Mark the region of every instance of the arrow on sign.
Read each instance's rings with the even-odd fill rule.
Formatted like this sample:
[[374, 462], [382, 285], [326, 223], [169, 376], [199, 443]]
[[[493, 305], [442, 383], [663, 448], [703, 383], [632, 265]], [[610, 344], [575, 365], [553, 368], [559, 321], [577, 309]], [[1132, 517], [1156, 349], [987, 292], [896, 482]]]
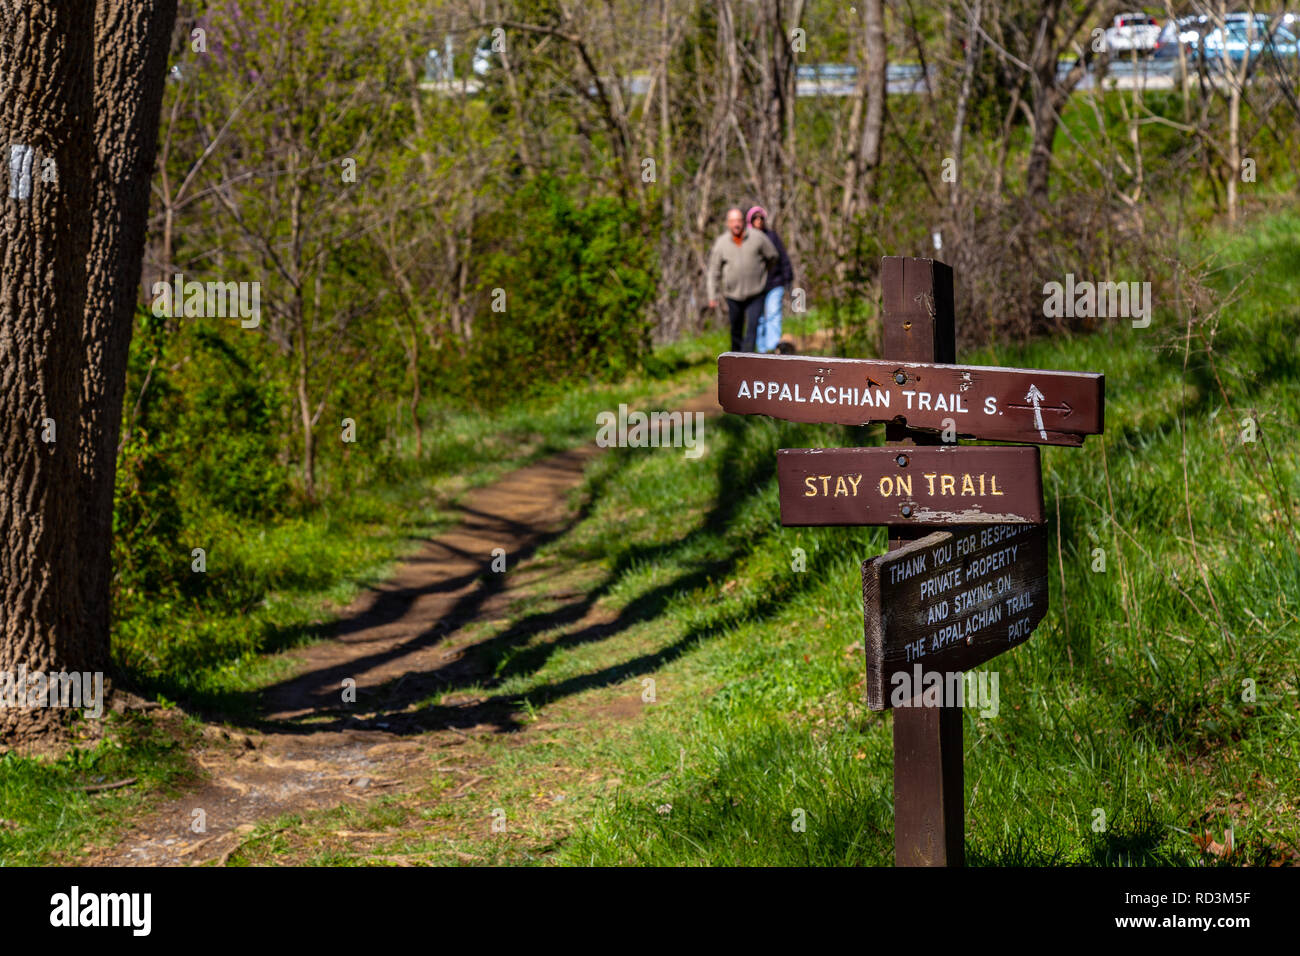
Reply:
[[1034, 413], [1035, 425], [1039, 432], [1040, 438], [1046, 439], [1046, 434], [1042, 418], [1040, 403], [1045, 397], [1037, 388], [1035, 384], [1031, 383], [1030, 389], [1026, 396], [1026, 400], [1032, 404]]
[[1031, 383], [1029, 392], [1024, 396], [1029, 405], [1008, 404], [1008, 408], [1033, 409], [1035, 425], [1039, 432], [1040, 438], [1047, 439], [1042, 415], [1043, 411], [1058, 413], [1067, 418], [1072, 414], [1073, 410], [1069, 403], [1063, 401], [1058, 405], [1041, 405], [1045, 397], [1035, 384]]

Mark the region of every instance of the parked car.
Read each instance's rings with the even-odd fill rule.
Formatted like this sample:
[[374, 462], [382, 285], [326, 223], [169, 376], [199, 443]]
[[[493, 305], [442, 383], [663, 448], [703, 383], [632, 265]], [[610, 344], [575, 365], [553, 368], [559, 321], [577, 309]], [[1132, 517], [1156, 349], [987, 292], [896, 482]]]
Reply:
[[1263, 14], [1255, 14], [1253, 24], [1249, 14], [1231, 14], [1226, 17], [1223, 28], [1216, 27], [1205, 34], [1201, 45], [1207, 60], [1217, 60], [1221, 64], [1225, 52], [1231, 63], [1238, 64], [1244, 59], [1255, 60], [1261, 57], [1295, 57], [1297, 53], [1297, 37], [1281, 25], [1272, 25], [1270, 16]]
[[1145, 53], [1153, 51], [1161, 31], [1160, 26], [1156, 19], [1144, 13], [1134, 12], [1121, 14], [1115, 17], [1111, 27], [1105, 31], [1104, 39], [1107, 51], [1113, 54], [1135, 51]]
[[1297, 55], [1297, 39], [1294, 14], [1283, 17], [1280, 25], [1275, 26], [1267, 14], [1254, 14], [1253, 35], [1251, 31], [1251, 14], [1233, 13], [1225, 16], [1223, 29], [1219, 28], [1212, 18], [1204, 15], [1183, 17], [1166, 23], [1159, 35], [1153, 55], [1158, 58], [1177, 58], [1180, 45], [1189, 59], [1203, 58], [1211, 69], [1220, 68], [1225, 44], [1230, 62], [1239, 63], [1249, 47], [1252, 60], [1261, 55], [1292, 57]]
[[1187, 16], [1166, 22], [1158, 35], [1152, 55], [1158, 58], [1178, 58], [1180, 44], [1188, 56], [1194, 56], [1199, 49], [1202, 38], [1212, 27], [1207, 17], [1202, 16]]

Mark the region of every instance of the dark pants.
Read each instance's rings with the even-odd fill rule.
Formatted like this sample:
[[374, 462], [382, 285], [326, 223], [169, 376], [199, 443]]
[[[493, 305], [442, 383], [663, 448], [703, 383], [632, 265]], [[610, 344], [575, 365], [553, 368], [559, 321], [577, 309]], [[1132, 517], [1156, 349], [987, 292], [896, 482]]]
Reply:
[[738, 300], [726, 298], [731, 328], [731, 351], [739, 351], [752, 352], [756, 350], [756, 341], [758, 326], [764, 312], [764, 295], [761, 293], [748, 299]]

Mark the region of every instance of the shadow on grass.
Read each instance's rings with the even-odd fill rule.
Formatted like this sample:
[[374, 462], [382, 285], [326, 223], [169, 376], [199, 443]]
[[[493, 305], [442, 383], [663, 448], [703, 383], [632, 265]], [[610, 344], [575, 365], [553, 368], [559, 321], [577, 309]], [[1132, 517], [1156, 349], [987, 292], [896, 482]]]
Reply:
[[[504, 575], [472, 574], [439, 581], [426, 588], [385, 591], [368, 611], [333, 624], [269, 634], [268, 644], [285, 646], [324, 636], [355, 637], [369, 629], [399, 624], [420, 595], [478, 585], [455, 601], [437, 624], [390, 648], [292, 678], [257, 692], [228, 692], [191, 700], [209, 717], [238, 718], [265, 732], [306, 734], [379, 727], [391, 734], [416, 734], [435, 729], [490, 726], [500, 733], [519, 730], [519, 711], [656, 670], [701, 642], [778, 611], [798, 591], [813, 585], [806, 575], [785, 575], [762, 593], [681, 634], [670, 646], [592, 672], [543, 685], [523, 694], [491, 693], [508, 680], [537, 672], [559, 650], [609, 639], [637, 625], [659, 618], [674, 599], [730, 575], [752, 549], [752, 539], [729, 532], [746, 500], [740, 491], [769, 484], [775, 473], [775, 455], [745, 453], [746, 430], [758, 423], [725, 417], [714, 422], [715, 433], [725, 436], [709, 459], [723, 481], [704, 519], [690, 532], [670, 542], [632, 546], [620, 552], [603, 582], [557, 607], [532, 612], [490, 639], [471, 646], [471, 653], [431, 669], [410, 672], [377, 688], [358, 688], [359, 702], [351, 707], [333, 705], [338, 694], [319, 701], [309, 714], [290, 720], [268, 720], [265, 701], [281, 697], [292, 684], [339, 687], [342, 681], [445, 640], [479, 615], [487, 601], [506, 587]], [[633, 599], [610, 620], [591, 621], [538, 648], [524, 647], [536, 634], [586, 621], [599, 601], [640, 568], [669, 561], [685, 564], [690, 568]], [[522, 544], [508, 559], [512, 568], [533, 555], [539, 548], [570, 533], [591, 517], [591, 507], [634, 461], [626, 453], [589, 482], [584, 504], [575, 517], [559, 530], [544, 534], [514, 522], [512, 529]], [[489, 691], [482, 699], [462, 705], [413, 707], [433, 696], [471, 688]], [[466, 509], [465, 520], [505, 520]], [[356, 710], [374, 715], [359, 719]]]
[[1148, 807], [1126, 820], [1111, 825], [1102, 833], [1088, 832], [1081, 845], [1068, 846], [1055, 837], [1051, 842], [1034, 838], [1021, 832], [989, 845], [976, 841], [967, 843], [966, 863], [970, 866], [1013, 867], [1095, 866], [1099, 867], [1188, 865], [1193, 861], [1169, 843], [1170, 828]]

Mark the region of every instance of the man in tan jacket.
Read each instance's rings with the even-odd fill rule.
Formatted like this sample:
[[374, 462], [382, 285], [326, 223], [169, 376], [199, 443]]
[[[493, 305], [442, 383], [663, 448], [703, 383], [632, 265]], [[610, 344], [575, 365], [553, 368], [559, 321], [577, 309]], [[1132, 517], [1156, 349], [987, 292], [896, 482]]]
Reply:
[[732, 207], [727, 214], [727, 231], [716, 239], [710, 253], [707, 272], [709, 307], [716, 308], [719, 288], [726, 299], [731, 328], [731, 351], [754, 351], [759, 320], [763, 314], [764, 292], [770, 265], [779, 259], [776, 249], [761, 229], [747, 229], [741, 209]]

